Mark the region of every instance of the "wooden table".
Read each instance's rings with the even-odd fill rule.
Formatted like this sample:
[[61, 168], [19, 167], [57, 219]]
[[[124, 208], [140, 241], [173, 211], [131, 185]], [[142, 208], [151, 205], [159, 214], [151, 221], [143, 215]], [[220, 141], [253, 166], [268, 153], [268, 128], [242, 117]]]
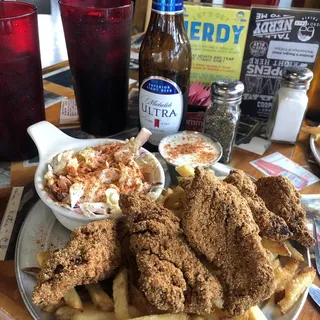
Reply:
[[[17, 286], [14, 268], [14, 261], [0, 261], [0, 319], [2, 319], [1, 315], [1, 311], [5, 312], [14, 319], [32, 319], [26, 310]], [[271, 154], [277, 151], [281, 153], [292, 160], [320, 177], [320, 167], [308, 163], [308, 152], [309, 136], [301, 132], [298, 143], [294, 146], [278, 144], [273, 144], [269, 147], [264, 156]], [[235, 148], [230, 165], [236, 168], [241, 169], [256, 178], [263, 176], [263, 174], [252, 166], [250, 162], [262, 156], [240, 149]], [[36, 167], [25, 168], [21, 162], [11, 164], [11, 187], [20, 186], [24, 186], [32, 182]], [[319, 319], [319, 310], [309, 297], [298, 319], [301, 320], [314, 320]], [[49, 91], [68, 97], [75, 97], [72, 89], [63, 87], [56, 84], [44, 81], [44, 88]], [[55, 125], [59, 126], [59, 119], [60, 103], [50, 107], [46, 111], [46, 119]], [[5, 189], [0, 189], [0, 222], [3, 215], [11, 191], [10, 187]], [[316, 183], [302, 190], [301, 193], [316, 194], [320, 194], [320, 183]], [[318, 275], [314, 283], [320, 286], [320, 280]], [[67, 65], [64, 62], [60, 67]], [[51, 71], [52, 69], [46, 71]]]

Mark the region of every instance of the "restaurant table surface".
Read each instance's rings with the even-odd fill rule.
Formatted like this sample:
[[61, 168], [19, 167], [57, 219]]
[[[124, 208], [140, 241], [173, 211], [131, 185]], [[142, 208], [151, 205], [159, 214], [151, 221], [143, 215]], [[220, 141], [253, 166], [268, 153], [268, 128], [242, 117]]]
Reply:
[[[9, 319], [32, 319], [25, 307], [20, 294], [15, 276], [14, 261], [8, 261], [0, 261], [0, 319], [7, 319], [3, 312], [10, 316]], [[309, 135], [302, 132], [296, 145], [279, 144], [273, 143], [267, 150], [263, 156], [271, 154], [275, 152], [279, 152], [311, 172], [320, 177], [320, 169], [316, 164], [308, 163], [309, 151]], [[23, 186], [32, 183], [36, 167], [24, 167], [22, 162], [11, 163], [11, 187], [0, 189], [0, 222], [4, 213], [10, 194], [12, 187], [19, 186]], [[264, 175], [250, 164], [250, 162], [262, 156], [238, 148], [234, 148], [233, 157], [230, 165], [235, 168], [241, 169], [255, 178], [261, 177]], [[312, 320], [319, 319], [319, 309], [309, 296], [297, 320]], [[44, 80], [44, 88], [48, 91], [71, 98], [73, 98], [74, 94], [73, 90]], [[46, 109], [46, 120], [59, 127], [60, 102]], [[312, 194], [320, 194], [320, 181], [302, 190], [301, 193]], [[46, 71], [51, 71], [52, 69], [64, 66], [68, 64], [65, 62]], [[320, 287], [319, 275], [317, 275], [314, 283]], [[130, 77], [135, 77], [138, 75], [130, 73]], [[315, 260], [312, 260], [313, 265]]]

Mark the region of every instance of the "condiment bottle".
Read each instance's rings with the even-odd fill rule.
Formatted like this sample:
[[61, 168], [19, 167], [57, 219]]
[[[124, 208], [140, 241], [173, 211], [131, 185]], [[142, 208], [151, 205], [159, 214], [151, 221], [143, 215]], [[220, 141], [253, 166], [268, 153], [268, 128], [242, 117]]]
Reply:
[[296, 143], [305, 115], [307, 108], [308, 100], [307, 91], [310, 85], [310, 83], [313, 77], [313, 72], [307, 68], [299, 68], [291, 67], [283, 70], [280, 89], [275, 94], [271, 111], [267, 127], [267, 135], [269, 139], [273, 141], [293, 144]]
[[212, 104], [207, 109], [204, 124], [204, 133], [220, 142], [223, 149], [223, 154], [220, 160], [224, 163], [230, 162], [231, 158], [232, 150], [235, 139], [241, 111], [239, 106], [242, 100], [242, 96], [244, 89], [243, 83], [239, 81], [219, 81], [213, 83], [211, 87], [211, 94]]
[[148, 28], [141, 46], [139, 58], [139, 82], [140, 86], [139, 101], [139, 110], [140, 126], [146, 128], [153, 133], [146, 145], [149, 150], [156, 151], [161, 138], [185, 129], [188, 103], [188, 96], [191, 65], [191, 49], [190, 45], [184, 24], [183, 1], [179, 0], [153, 0], [151, 16]]

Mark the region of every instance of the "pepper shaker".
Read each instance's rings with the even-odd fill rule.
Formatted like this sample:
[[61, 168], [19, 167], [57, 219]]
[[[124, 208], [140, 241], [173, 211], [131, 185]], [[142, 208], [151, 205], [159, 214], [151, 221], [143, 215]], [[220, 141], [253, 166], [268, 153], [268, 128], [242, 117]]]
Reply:
[[242, 95], [245, 87], [241, 81], [219, 81], [213, 83], [211, 87], [211, 96], [212, 104], [207, 109], [204, 121], [204, 133], [220, 142], [223, 149], [223, 154], [221, 160], [224, 163], [229, 163], [231, 159], [233, 145], [236, 137], [237, 129], [240, 117], [241, 111], [239, 106], [242, 100]]
[[307, 68], [301, 68], [291, 67], [283, 70], [281, 84], [281, 86], [274, 96], [273, 103], [267, 127], [267, 135], [270, 140], [277, 142], [289, 143], [294, 144], [297, 140], [307, 108], [308, 102], [307, 90], [313, 77], [313, 72]]

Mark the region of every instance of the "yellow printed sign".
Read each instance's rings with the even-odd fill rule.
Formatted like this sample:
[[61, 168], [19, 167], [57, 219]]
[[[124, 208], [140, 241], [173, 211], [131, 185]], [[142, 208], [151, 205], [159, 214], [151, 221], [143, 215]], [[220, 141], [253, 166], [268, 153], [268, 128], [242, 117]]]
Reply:
[[184, 18], [186, 30], [189, 38], [192, 50], [192, 59], [191, 82], [200, 82], [210, 84], [215, 81], [220, 80], [227, 80], [229, 79], [238, 80], [240, 77], [243, 56], [250, 17], [250, 10], [230, 8], [215, 7], [203, 5], [184, 4], [184, 8], [185, 14]]

